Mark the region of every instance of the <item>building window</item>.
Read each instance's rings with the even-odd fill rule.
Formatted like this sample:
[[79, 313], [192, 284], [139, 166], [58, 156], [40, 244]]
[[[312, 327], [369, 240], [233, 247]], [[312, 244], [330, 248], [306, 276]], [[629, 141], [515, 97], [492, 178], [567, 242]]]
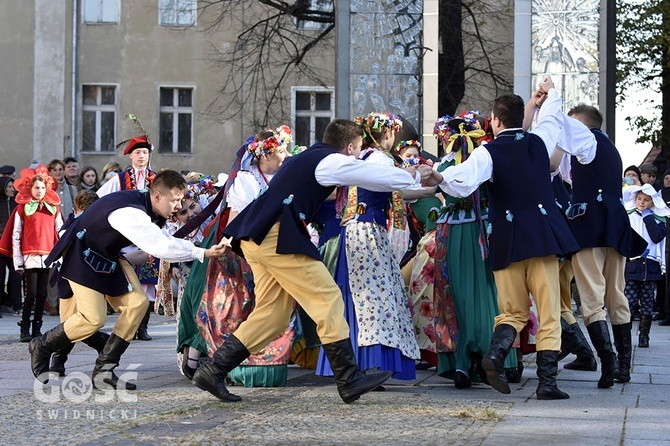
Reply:
[[294, 134], [295, 143], [302, 146], [309, 146], [322, 139], [324, 131], [326, 127], [334, 117], [334, 88], [308, 87], [292, 87], [292, 110]]
[[191, 26], [195, 24], [197, 15], [197, 0], [159, 0], [159, 21], [160, 25], [169, 26]]
[[193, 119], [193, 88], [166, 88], [160, 87], [160, 111], [159, 124], [160, 128], [159, 143], [159, 152], [164, 153], [192, 153]]
[[83, 0], [83, 18], [85, 23], [119, 23], [120, 7], [120, 0]]
[[116, 87], [104, 85], [83, 85], [82, 128], [82, 150], [86, 152], [103, 152], [114, 151], [116, 122]]
[[[332, 23], [314, 21], [308, 20], [301, 20], [296, 18], [295, 23], [297, 28], [303, 30], [315, 30], [317, 31], [326, 29]], [[309, 10], [312, 11], [331, 13], [333, 12], [333, 0], [309, 0]]]

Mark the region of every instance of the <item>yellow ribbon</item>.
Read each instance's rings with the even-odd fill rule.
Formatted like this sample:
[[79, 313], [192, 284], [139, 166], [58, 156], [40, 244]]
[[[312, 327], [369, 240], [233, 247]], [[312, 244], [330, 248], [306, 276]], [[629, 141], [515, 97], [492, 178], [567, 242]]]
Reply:
[[[478, 139], [486, 135], [486, 132], [484, 130], [480, 129], [469, 131], [465, 130], [465, 123], [459, 123], [459, 133], [453, 134], [449, 137], [449, 143], [446, 149], [446, 153], [451, 153], [456, 140], [461, 137], [465, 137], [467, 144], [467, 154], [469, 155], [474, 149], [474, 144], [473, 139]], [[462, 161], [464, 148], [462, 146], [459, 151], [455, 152], [455, 164], [460, 164]]]

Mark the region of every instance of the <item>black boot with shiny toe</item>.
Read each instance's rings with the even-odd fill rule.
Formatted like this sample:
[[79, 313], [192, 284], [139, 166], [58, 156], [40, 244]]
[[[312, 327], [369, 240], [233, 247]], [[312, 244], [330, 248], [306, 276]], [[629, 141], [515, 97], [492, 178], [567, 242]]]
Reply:
[[486, 375], [488, 383], [496, 390], [502, 393], [507, 394], [511, 393], [504, 368], [504, 362], [514, 342], [517, 333], [513, 326], [506, 324], [501, 324], [495, 329], [490, 349], [483, 358], [481, 363]]
[[234, 335], [230, 335], [217, 350], [212, 357], [203, 359], [194, 374], [192, 382], [197, 387], [210, 393], [222, 401], [227, 402], [236, 402], [242, 400], [240, 397], [229, 392], [225, 385], [227, 375], [247, 358], [250, 354], [247, 348]]

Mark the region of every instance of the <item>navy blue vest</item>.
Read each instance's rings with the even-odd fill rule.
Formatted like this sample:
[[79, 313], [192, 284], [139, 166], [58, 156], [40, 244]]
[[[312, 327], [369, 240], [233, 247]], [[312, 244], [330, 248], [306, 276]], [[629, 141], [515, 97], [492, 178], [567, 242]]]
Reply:
[[597, 141], [597, 151], [594, 160], [588, 164], [582, 164], [573, 156], [571, 160], [573, 188], [572, 203], [575, 208], [579, 208], [579, 212], [571, 212], [570, 225], [581, 248], [600, 247], [612, 247], [625, 257], [637, 257], [647, 248], [645, 240], [632, 230], [628, 216], [622, 203], [622, 162], [617, 149], [607, 136], [600, 131], [591, 129]]
[[260, 245], [269, 231], [275, 223], [280, 222], [280, 226], [276, 252], [280, 254], [304, 254], [319, 260], [321, 259], [317, 249], [310, 240], [306, 227], [318, 209], [335, 188], [333, 187], [324, 187], [317, 182], [314, 172], [319, 162], [327, 156], [339, 152], [335, 147], [322, 143], [318, 143], [301, 153], [286, 160], [273, 178], [267, 190], [250, 204], [223, 230], [223, 234], [234, 237], [233, 248], [238, 254], [242, 254], [239, 245], [239, 240], [251, 240]]
[[97, 200], [81, 215], [68, 228], [51, 252], [46, 261], [48, 265], [63, 255], [63, 262], [60, 271], [62, 277], [109, 296], [118, 296], [131, 291], [130, 284], [119, 262], [120, 250], [134, 244], [111, 226], [107, 218], [110, 213], [120, 208], [129, 207], [135, 208], [147, 213], [158, 226], [162, 226], [165, 220], [156, 216], [153, 212], [148, 191], [129, 190], [112, 193]]
[[556, 204], [564, 215], [568, 209], [571, 204], [571, 198], [561, 175], [558, 174], [553, 177], [552, 183], [552, 187], [554, 194]]
[[485, 146], [489, 152], [493, 161], [492, 183], [487, 185], [489, 201], [489, 220], [491, 227], [489, 240], [490, 246], [491, 268], [496, 271], [505, 268], [511, 263], [537, 257], [545, 257], [550, 255], [563, 256], [576, 252], [579, 248], [560, 210], [556, 205], [551, 183], [549, 158], [544, 143], [540, 137], [531, 133], [509, 131], [499, 134], [497, 138]]

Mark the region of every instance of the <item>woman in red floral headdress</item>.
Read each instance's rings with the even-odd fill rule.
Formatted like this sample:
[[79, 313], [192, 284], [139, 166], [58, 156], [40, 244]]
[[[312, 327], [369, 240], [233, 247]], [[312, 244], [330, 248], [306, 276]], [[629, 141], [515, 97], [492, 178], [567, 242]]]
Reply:
[[[21, 178], [15, 181], [14, 186], [17, 191], [16, 200], [17, 206], [10, 218], [0, 241], [0, 254], [12, 257], [15, 269], [19, 272], [23, 272], [26, 292], [23, 307], [20, 338], [21, 342], [29, 342], [33, 337], [41, 336], [42, 316], [47, 295], [48, 269], [45, 264], [45, 260], [58, 239], [58, 230], [63, 222], [59, 209], [60, 199], [55, 191], [56, 181], [50, 176], [46, 166], [41, 164], [34, 169], [22, 169]], [[34, 305], [34, 315], [32, 323], [32, 331], [29, 331], [31, 323], [30, 315]]]

